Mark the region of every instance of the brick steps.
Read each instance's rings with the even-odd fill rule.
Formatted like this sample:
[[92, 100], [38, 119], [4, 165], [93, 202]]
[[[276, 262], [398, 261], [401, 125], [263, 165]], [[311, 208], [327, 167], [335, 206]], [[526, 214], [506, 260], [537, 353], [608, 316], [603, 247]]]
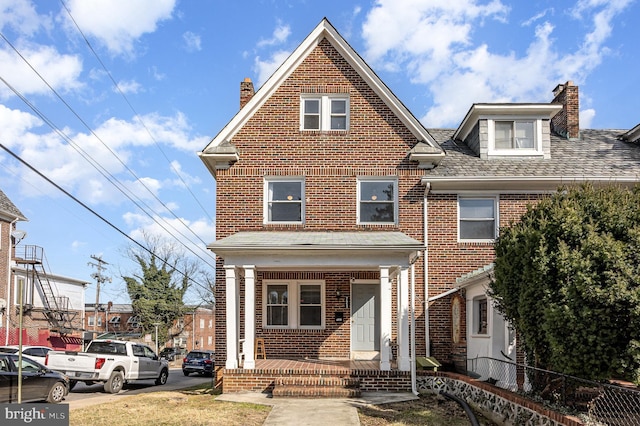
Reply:
[[361, 395], [360, 386], [360, 380], [353, 378], [348, 378], [333, 376], [293, 376], [289, 377], [282, 377], [276, 378], [272, 395], [274, 397], [308, 397], [341, 398], [359, 397]]

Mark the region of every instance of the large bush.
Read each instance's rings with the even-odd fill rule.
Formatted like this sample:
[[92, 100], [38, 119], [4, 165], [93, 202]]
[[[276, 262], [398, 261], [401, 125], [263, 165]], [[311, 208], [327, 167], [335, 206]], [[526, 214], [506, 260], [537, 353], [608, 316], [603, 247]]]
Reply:
[[530, 208], [520, 221], [502, 229], [496, 244], [495, 278], [490, 286], [490, 292], [497, 302], [499, 309], [516, 329], [529, 361], [540, 367], [595, 380], [619, 376], [640, 383], [640, 191], [613, 186], [595, 188], [590, 185], [562, 189]]

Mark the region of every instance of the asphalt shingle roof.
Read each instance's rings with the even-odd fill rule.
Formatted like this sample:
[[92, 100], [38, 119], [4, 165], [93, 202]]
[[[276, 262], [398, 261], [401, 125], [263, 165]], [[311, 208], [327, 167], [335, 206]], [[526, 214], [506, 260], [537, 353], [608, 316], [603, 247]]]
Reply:
[[5, 194], [5, 193], [0, 190], [0, 213], [4, 213], [6, 215], [19, 219], [23, 220], [27, 220], [22, 213], [11, 201]]
[[420, 249], [424, 245], [419, 241], [414, 239], [401, 232], [311, 232], [263, 231], [253, 232], [239, 232], [210, 244], [209, 247], [214, 249], [253, 248], [329, 248], [333, 249], [338, 248], [395, 248]]
[[640, 177], [640, 145], [619, 140], [618, 136], [626, 130], [581, 130], [581, 138], [577, 140], [567, 140], [551, 134], [551, 159], [512, 158], [484, 160], [480, 158], [463, 142], [457, 142], [450, 139], [456, 129], [428, 129], [431, 134], [446, 152], [446, 156], [437, 167], [426, 172], [425, 176], [442, 177], [462, 177], [477, 176], [496, 177], [517, 176], [556, 177], [560, 176], [573, 177]]

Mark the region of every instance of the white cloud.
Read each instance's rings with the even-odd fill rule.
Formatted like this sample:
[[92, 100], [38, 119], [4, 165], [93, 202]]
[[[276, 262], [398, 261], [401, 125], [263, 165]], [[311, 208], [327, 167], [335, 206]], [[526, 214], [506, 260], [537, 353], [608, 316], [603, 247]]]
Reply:
[[255, 71], [258, 76], [256, 86], [259, 87], [274, 73], [283, 62], [287, 59], [291, 52], [283, 50], [279, 50], [271, 54], [269, 58], [263, 61], [258, 55], [255, 59], [254, 66]]
[[[41, 130], [42, 122], [34, 115], [0, 106], [0, 120], [3, 124], [3, 142], [19, 156], [56, 183], [89, 203], [119, 204], [126, 199], [103, 175], [108, 174], [118, 177], [124, 188], [144, 199], [154, 199], [153, 195], [158, 195], [165, 185], [175, 186], [175, 182], [151, 176], [138, 176], [138, 181], [125, 169], [133, 167], [131, 163], [145, 157], [144, 147], [154, 147], [154, 142], [180, 151], [193, 152], [205, 145], [209, 137], [190, 137], [191, 130], [184, 115], [180, 113], [170, 117], [153, 114], [129, 121], [111, 118], [94, 129], [100, 140], [90, 133], [73, 132], [70, 128], [61, 131], [73, 142], [73, 146], [56, 132]], [[24, 195], [40, 195], [41, 179], [23, 167], [15, 167], [15, 173], [22, 178]], [[152, 193], [142, 187], [142, 182]], [[94, 164], [90, 164], [82, 153]], [[96, 169], [96, 162], [101, 166]]]
[[[133, 80], [126, 81], [122, 80], [122, 81], [118, 82], [118, 86], [119, 90], [120, 91], [125, 94], [131, 94], [131, 93], [135, 94], [140, 92], [143, 91], [142, 87], [137, 81]], [[114, 92], [118, 92], [118, 90], [114, 88]]]
[[591, 124], [594, 118], [595, 118], [596, 112], [594, 109], [584, 109], [586, 110], [581, 110], [579, 114], [579, 118], [580, 128], [585, 129], [589, 129], [591, 128]]
[[[506, 24], [510, 9], [497, 0], [482, 4], [479, 0], [465, 0], [453, 2], [448, 0], [379, 0], [367, 16], [362, 28], [366, 48], [365, 55], [373, 66], [396, 72], [405, 72], [413, 83], [424, 85], [426, 95], [432, 98], [433, 104], [423, 117], [425, 124], [430, 127], [457, 125], [473, 102], [533, 102], [550, 101], [550, 90], [561, 81], [573, 80], [580, 84], [609, 51], [605, 44], [611, 33], [613, 20], [630, 4], [631, 0], [580, 0], [571, 12], [573, 17], [583, 19], [588, 28], [582, 36], [583, 42], [568, 52], [560, 52], [554, 42], [554, 25], [549, 21], [541, 21], [545, 16], [551, 20], [553, 10], [545, 10], [524, 23], [520, 28], [539, 20], [524, 53], [494, 52], [485, 44], [477, 42], [474, 38], [477, 29], [488, 19]], [[561, 25], [569, 25], [564, 16]], [[574, 33], [583, 27], [577, 24]]]
[[23, 35], [32, 35], [42, 27], [47, 28], [51, 27], [52, 21], [49, 16], [38, 15], [33, 4], [28, 0], [0, 0], [0, 30], [4, 31], [5, 27], [9, 27]]
[[201, 44], [201, 37], [193, 32], [188, 31], [183, 34], [183, 39], [185, 43], [186, 49], [189, 52], [199, 51], [202, 49]]
[[[22, 44], [16, 47], [24, 59], [24, 61], [13, 49], [5, 48], [0, 49], [0, 62], [2, 66], [2, 77], [23, 95], [39, 94], [54, 96], [51, 91], [38, 75], [34, 72], [32, 67], [43, 77], [50, 86], [62, 93], [82, 88], [83, 84], [79, 80], [82, 69], [82, 60], [77, 56], [61, 54], [54, 47]], [[0, 87], [0, 100], [13, 96], [13, 92], [3, 84]]]
[[[71, 0], [66, 3], [69, 10], [75, 21], [85, 35], [95, 37], [114, 54], [132, 54], [134, 47], [134, 43], [144, 34], [154, 32], [160, 22], [171, 18], [177, 0], [148, 0], [126, 1], [115, 3], [111, 0]], [[61, 15], [72, 34], [77, 34], [77, 30], [69, 20], [68, 14], [64, 10]]]
[[289, 25], [282, 24], [280, 21], [274, 30], [271, 38], [267, 39], [263, 39], [258, 42], [257, 45], [258, 48], [276, 45], [284, 43], [291, 34], [291, 30]]

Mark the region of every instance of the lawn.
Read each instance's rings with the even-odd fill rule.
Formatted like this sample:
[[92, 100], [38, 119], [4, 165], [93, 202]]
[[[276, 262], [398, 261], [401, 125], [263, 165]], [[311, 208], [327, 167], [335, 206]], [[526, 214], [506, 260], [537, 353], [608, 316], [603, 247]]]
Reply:
[[[209, 388], [204, 386], [185, 390], [151, 393], [133, 396], [123, 399], [117, 404], [107, 403], [70, 411], [70, 426], [99, 426], [103, 425], [154, 426], [168, 425], [175, 426], [241, 426], [262, 425], [272, 407], [262, 405], [216, 401], [216, 393]], [[462, 408], [454, 402], [435, 395], [426, 395], [418, 400], [363, 408], [359, 408], [361, 426], [441, 425], [454, 426], [467, 426], [469, 422]], [[483, 426], [495, 425], [485, 419], [478, 417]]]

